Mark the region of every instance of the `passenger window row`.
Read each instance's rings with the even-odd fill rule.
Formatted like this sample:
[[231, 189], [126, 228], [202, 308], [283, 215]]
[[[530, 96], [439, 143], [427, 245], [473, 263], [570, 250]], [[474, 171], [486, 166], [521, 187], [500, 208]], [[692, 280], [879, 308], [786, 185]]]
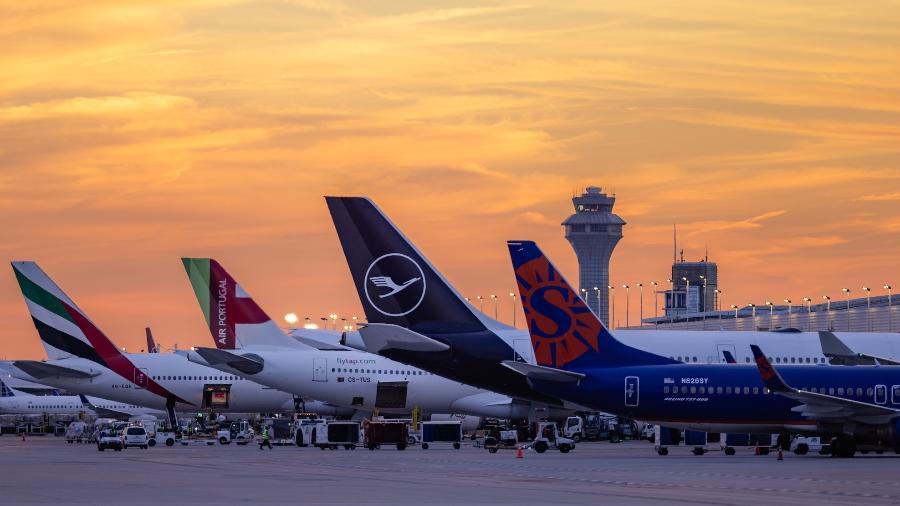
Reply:
[[[824, 364], [827, 362], [825, 357], [767, 357], [771, 363], [784, 364], [815, 364], [819, 363]], [[698, 363], [698, 357], [694, 356], [670, 356], [670, 360], [675, 360], [686, 363]], [[745, 355], [745, 363], [751, 363], [751, 357]]]
[[[714, 394], [739, 395], [743, 393], [743, 395], [759, 395], [761, 390], [759, 387], [729, 387], [683, 386], [664, 386], [663, 390], [665, 394], [680, 394], [699, 394], [703, 395], [710, 394]], [[762, 389], [762, 393], [766, 394], [770, 393], [766, 389]]]
[[226, 375], [222, 376], [152, 376], [152, 379], [158, 381], [237, 381], [244, 380], [244, 378], [231, 375]]
[[433, 374], [420, 370], [387, 370], [361, 369], [339, 368], [332, 368], [330, 372], [345, 373], [379, 374], [391, 374], [414, 375], [431, 375]]

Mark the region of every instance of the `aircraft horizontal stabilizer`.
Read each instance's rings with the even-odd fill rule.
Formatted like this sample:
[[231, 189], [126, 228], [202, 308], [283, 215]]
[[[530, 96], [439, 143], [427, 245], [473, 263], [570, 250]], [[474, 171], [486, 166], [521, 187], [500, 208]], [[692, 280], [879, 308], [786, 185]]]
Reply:
[[502, 365], [523, 375], [530, 379], [568, 383], [581, 381], [585, 376], [585, 374], [548, 367], [510, 360], [502, 361]]
[[195, 349], [195, 352], [210, 365], [214, 366], [223, 364], [243, 373], [248, 374], [256, 374], [263, 370], [263, 359], [253, 354], [238, 355], [228, 351], [215, 348], [207, 348], [201, 347]]
[[819, 336], [823, 354], [829, 358], [829, 362], [834, 365], [900, 365], [898, 361], [891, 359], [855, 352], [850, 348], [832, 332], [824, 331], [819, 331]]
[[36, 379], [41, 379], [49, 377], [62, 377], [84, 379], [95, 377], [100, 375], [100, 371], [95, 371], [87, 372], [82, 370], [51, 364], [39, 361], [21, 360], [19, 361], [14, 361], [13, 365], [17, 368]]
[[368, 323], [360, 327], [359, 332], [367, 351], [377, 354], [383, 350], [391, 349], [418, 352], [441, 352], [449, 349], [448, 345], [400, 326], [392, 324]]

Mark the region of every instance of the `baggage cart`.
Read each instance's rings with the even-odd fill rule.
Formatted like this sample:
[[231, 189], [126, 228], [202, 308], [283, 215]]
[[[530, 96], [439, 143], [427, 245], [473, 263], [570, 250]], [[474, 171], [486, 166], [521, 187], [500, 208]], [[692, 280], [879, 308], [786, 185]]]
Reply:
[[408, 426], [406, 422], [376, 421], [369, 422], [365, 430], [366, 438], [366, 445], [370, 450], [374, 450], [378, 448], [382, 445], [395, 445], [398, 450], [405, 450], [408, 444]]
[[422, 440], [421, 445], [422, 449], [428, 449], [432, 444], [439, 443], [444, 443], [451, 444], [454, 449], [460, 449], [462, 437], [462, 424], [458, 421], [430, 421], [421, 423], [421, 432]]

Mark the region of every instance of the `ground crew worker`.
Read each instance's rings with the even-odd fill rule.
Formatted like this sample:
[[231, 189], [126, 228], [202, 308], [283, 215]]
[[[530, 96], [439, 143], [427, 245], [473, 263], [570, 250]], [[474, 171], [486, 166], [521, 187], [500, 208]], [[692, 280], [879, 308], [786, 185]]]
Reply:
[[273, 448], [270, 442], [268, 428], [264, 426], [261, 436], [262, 438], [260, 442], [259, 449], [262, 450], [264, 446], [268, 446], [270, 450]]

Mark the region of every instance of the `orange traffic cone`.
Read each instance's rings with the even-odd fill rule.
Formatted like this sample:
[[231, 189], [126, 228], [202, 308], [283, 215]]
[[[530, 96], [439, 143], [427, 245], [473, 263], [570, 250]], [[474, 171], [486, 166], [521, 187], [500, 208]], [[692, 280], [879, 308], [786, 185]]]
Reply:
[[517, 449], [517, 454], [516, 458], [521, 459], [523, 458], [523, 450], [521, 446], [518, 446]]
[[778, 450], [777, 460], [781, 461], [784, 460], [783, 457], [783, 451], [781, 447], [779, 447]]

